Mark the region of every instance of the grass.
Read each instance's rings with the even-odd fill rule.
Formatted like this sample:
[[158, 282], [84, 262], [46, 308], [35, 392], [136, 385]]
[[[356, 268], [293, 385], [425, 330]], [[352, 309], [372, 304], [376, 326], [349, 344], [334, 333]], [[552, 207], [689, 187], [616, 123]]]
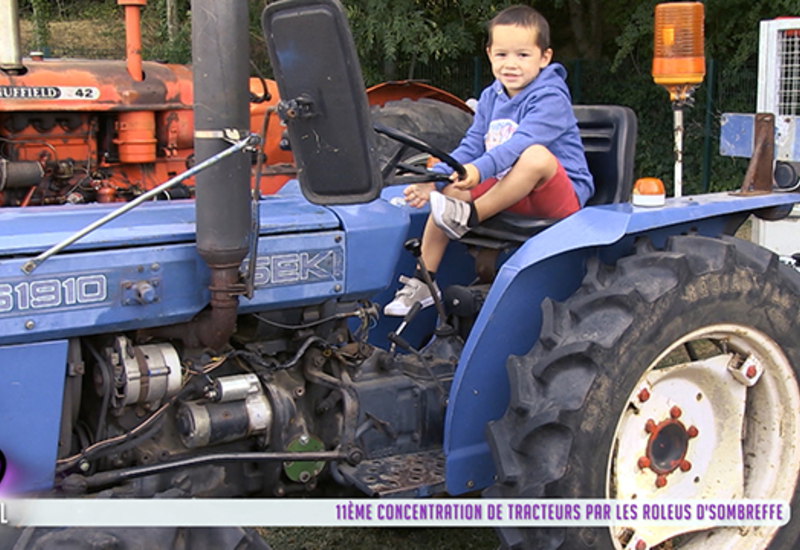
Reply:
[[410, 528], [258, 528], [257, 530], [274, 550], [323, 550], [345, 548], [349, 550], [365, 550], [398, 548], [409, 549], [445, 549], [456, 548], [460, 550], [495, 550], [500, 545], [493, 529], [487, 528], [444, 528], [432, 529]]

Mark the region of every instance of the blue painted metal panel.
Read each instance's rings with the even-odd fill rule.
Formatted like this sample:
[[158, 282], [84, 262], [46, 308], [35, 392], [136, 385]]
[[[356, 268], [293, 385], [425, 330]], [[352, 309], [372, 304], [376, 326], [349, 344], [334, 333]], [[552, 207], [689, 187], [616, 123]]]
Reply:
[[[239, 311], [244, 312], [290, 307], [312, 303], [319, 303], [327, 299], [345, 295], [346, 245], [343, 233], [338, 230], [306, 234], [263, 237], [259, 239], [259, 243], [255, 282], [255, 292], [251, 301], [241, 297]], [[248, 259], [242, 265], [245, 270]]]
[[[23, 258], [13, 257], [0, 263], [0, 344], [12, 344], [173, 324], [187, 321], [208, 304], [208, 269], [197, 255], [194, 243], [194, 204], [189, 200], [166, 203], [148, 203], [86, 237], [81, 245], [48, 259], [29, 277], [22, 273]], [[389, 286], [408, 223], [408, 214], [380, 199], [368, 205], [328, 209], [309, 204], [292, 181], [278, 196], [264, 197], [260, 207], [261, 230], [255, 294], [252, 300], [241, 299], [240, 311], [245, 312], [318, 303], [333, 297], [349, 299], [368, 297]], [[0, 220], [0, 249], [11, 257], [26, 251], [40, 251], [109, 212], [107, 204], [79, 207], [1, 210]], [[143, 303], [135, 292], [139, 284], [149, 285], [152, 298]], [[338, 230], [344, 224], [349, 234]]]
[[[194, 245], [177, 245], [66, 254], [58, 255], [45, 262], [29, 277], [19, 270], [25, 259], [10, 259], [0, 263], [0, 344], [12, 344], [168, 324], [188, 320], [208, 302], [208, 270], [197, 255]], [[132, 300], [131, 288], [138, 283], [148, 283], [155, 291], [158, 301], [145, 304]]]
[[338, 216], [345, 231], [347, 242], [347, 255], [346, 292], [350, 297], [369, 298], [390, 285], [410, 223], [410, 217], [407, 211], [379, 198], [370, 204], [332, 207], [332, 211]]
[[64, 383], [67, 361], [67, 340], [61, 340], [25, 345], [0, 347], [0, 378], [3, 382], [0, 386], [0, 449], [5, 454], [8, 464], [8, 470], [0, 485], [0, 497], [27, 492], [47, 490], [52, 487], [58, 442]]
[[[69, 251], [105, 248], [116, 248], [187, 242], [195, 242], [195, 219], [194, 200], [148, 202], [125, 214], [70, 246]], [[89, 204], [58, 207], [3, 208], [0, 212], [0, 255], [37, 254], [69, 237], [74, 233], [112, 212], [119, 205], [107, 204]], [[311, 204], [298, 193], [293, 193], [291, 187], [286, 193], [262, 198], [260, 209], [261, 234], [295, 233], [339, 228], [339, 220], [329, 209]]]
[[749, 158], [752, 156], [754, 133], [754, 114], [744, 114], [726, 113], [722, 115], [720, 133], [720, 155], [727, 156]]
[[[57, 255], [45, 262], [29, 277], [19, 271], [24, 259], [12, 259], [0, 263], [0, 345], [167, 325], [187, 321], [208, 304], [208, 269], [197, 254], [194, 244], [173, 245]], [[240, 299], [240, 312], [300, 306], [338, 297], [351, 299], [371, 294], [377, 288], [388, 286], [393, 258], [377, 254], [369, 255], [376, 273], [356, 274], [347, 263], [349, 245], [342, 231], [323, 231], [309, 233], [266, 236], [259, 239], [259, 256], [256, 272], [256, 291], [252, 300]], [[149, 284], [157, 299], [149, 303], [137, 301], [136, 284]], [[373, 220], [377, 235], [391, 232], [377, 220]], [[378, 245], [364, 242], [369, 234], [366, 230], [356, 240], [361, 247]], [[401, 248], [396, 241], [392, 248]], [[355, 269], [366, 269], [363, 264]]]
[[507, 408], [509, 395], [508, 379], [505, 367], [507, 356], [525, 354], [538, 339], [541, 323], [540, 304], [545, 297], [563, 301], [577, 290], [585, 273], [585, 261], [591, 255], [599, 254], [603, 261], [610, 262], [629, 252], [635, 236], [645, 233], [652, 237], [656, 245], [662, 245], [667, 236], [694, 229], [701, 234], [719, 235], [727, 218], [739, 212], [799, 202], [800, 194], [776, 194], [753, 197], [733, 197], [727, 193], [670, 199], [664, 208], [635, 208], [628, 204], [594, 207], [584, 209], [528, 240], [501, 268], [467, 342], [451, 387], [445, 427], [446, 482], [448, 493], [458, 494], [485, 487], [492, 483], [494, 468], [483, 430], [487, 422], [501, 417]]

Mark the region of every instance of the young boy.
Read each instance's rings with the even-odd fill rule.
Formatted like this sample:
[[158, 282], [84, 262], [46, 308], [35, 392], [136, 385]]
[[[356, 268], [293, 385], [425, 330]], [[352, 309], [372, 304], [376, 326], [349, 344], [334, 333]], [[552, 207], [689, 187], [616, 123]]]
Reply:
[[[560, 219], [578, 210], [594, 193], [594, 183], [589, 172], [572, 107], [570, 94], [565, 82], [566, 70], [558, 63], [551, 64], [552, 50], [549, 46], [549, 24], [539, 12], [529, 6], [513, 6], [502, 11], [489, 22], [487, 52], [496, 81], [482, 92], [473, 121], [465, 136], [451, 155], [466, 168], [466, 177], [460, 180], [454, 172], [450, 184], [412, 184], [404, 190], [405, 199], [410, 206], [418, 208], [430, 201], [431, 211], [422, 236], [422, 261], [433, 278], [450, 239], [458, 239], [479, 223], [504, 210], [534, 217]], [[384, 309], [386, 316], [404, 316], [415, 302], [421, 301], [425, 308], [434, 302], [418, 265], [413, 278], [400, 277], [404, 286]], [[433, 170], [447, 173], [453, 170], [439, 162]]]

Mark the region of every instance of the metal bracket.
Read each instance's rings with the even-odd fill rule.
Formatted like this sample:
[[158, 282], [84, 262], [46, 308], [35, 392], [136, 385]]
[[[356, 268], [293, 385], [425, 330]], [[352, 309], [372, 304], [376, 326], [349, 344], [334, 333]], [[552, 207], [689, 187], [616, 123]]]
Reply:
[[755, 132], [753, 153], [744, 178], [739, 194], [747, 196], [752, 195], [767, 194], [772, 192], [773, 182], [774, 138], [775, 117], [770, 113], [758, 113], [755, 117]]
[[121, 302], [123, 306], [133, 306], [153, 304], [161, 301], [161, 281], [157, 278], [152, 279], [145, 279], [137, 281], [123, 281], [122, 286], [122, 297]]
[[312, 118], [317, 115], [315, 108], [315, 104], [312, 98], [306, 95], [304, 95], [294, 99], [282, 101], [277, 104], [277, 110], [278, 114], [282, 120], [299, 119], [307, 119]]

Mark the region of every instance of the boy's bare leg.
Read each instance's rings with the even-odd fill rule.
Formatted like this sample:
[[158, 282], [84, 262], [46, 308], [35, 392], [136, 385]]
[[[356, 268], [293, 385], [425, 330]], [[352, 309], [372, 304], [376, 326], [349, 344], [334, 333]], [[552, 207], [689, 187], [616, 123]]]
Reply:
[[[429, 215], [423, 232], [421, 246], [421, 258], [427, 270], [433, 272], [437, 271], [442, 259], [450, 239], [433, 221], [432, 216]], [[469, 191], [456, 189], [449, 185], [442, 190], [444, 195], [452, 197], [469, 202], [473, 202]]]
[[535, 187], [548, 180], [554, 176], [558, 168], [558, 162], [554, 155], [545, 147], [540, 145], [533, 145], [525, 150], [508, 174], [501, 179], [484, 194], [474, 201], [478, 220], [482, 221], [489, 218], [511, 206], [530, 194]]

